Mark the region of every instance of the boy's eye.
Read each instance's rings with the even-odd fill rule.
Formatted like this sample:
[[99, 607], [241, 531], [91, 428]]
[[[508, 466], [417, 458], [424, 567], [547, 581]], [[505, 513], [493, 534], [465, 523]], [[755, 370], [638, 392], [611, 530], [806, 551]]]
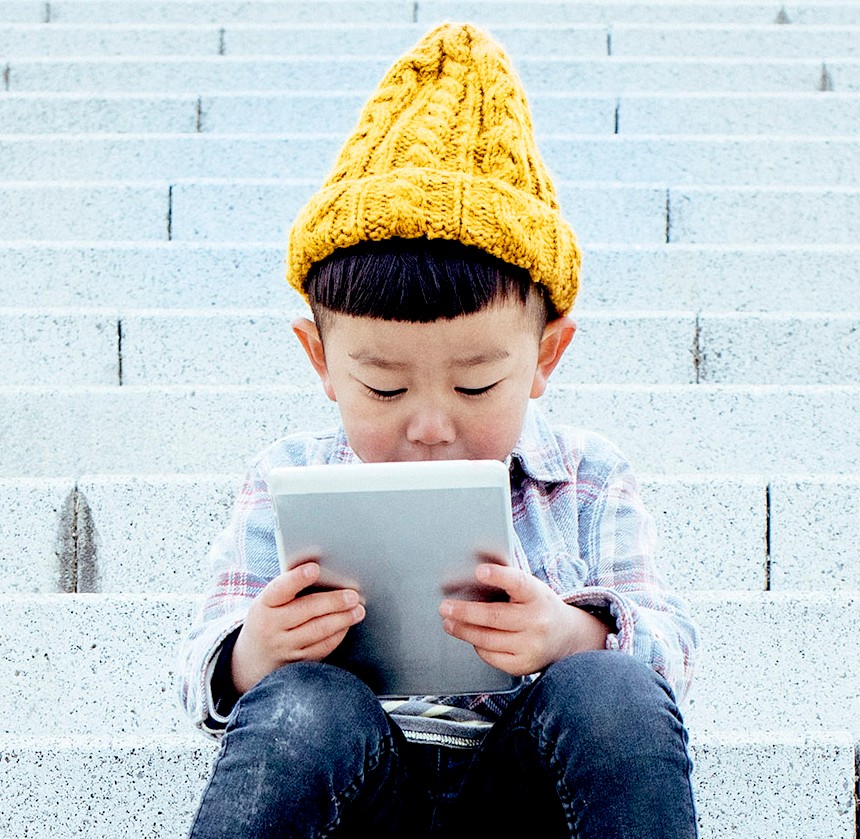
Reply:
[[498, 384], [497, 382], [487, 386], [479, 388], [465, 388], [461, 387], [455, 388], [456, 392], [468, 396], [479, 396], [488, 392]]
[[366, 386], [370, 394], [375, 398], [383, 401], [392, 399], [406, 392], [406, 388], [402, 388], [388, 391], [376, 389], [368, 386]]

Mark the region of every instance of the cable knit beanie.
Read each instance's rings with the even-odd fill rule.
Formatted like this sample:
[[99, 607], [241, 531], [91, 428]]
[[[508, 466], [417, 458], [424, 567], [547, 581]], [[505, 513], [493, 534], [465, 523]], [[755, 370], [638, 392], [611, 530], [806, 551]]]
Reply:
[[469, 25], [445, 24], [433, 30], [392, 66], [364, 108], [358, 126], [341, 151], [335, 166], [322, 188], [300, 212], [289, 235], [287, 279], [301, 294], [310, 267], [336, 250], [367, 240], [425, 237], [460, 241], [529, 271], [533, 281], [545, 285], [559, 314], [568, 313], [576, 297], [581, 257], [573, 231], [560, 214], [554, 186], [538, 152], [525, 94], [506, 54], [488, 35]]

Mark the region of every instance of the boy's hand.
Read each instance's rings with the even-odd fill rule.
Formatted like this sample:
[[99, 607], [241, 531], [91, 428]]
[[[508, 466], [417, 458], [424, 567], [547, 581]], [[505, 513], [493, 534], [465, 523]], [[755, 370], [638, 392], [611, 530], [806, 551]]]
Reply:
[[342, 589], [316, 592], [297, 597], [301, 591], [319, 580], [320, 566], [308, 556], [308, 561], [274, 578], [252, 603], [233, 650], [231, 662], [233, 682], [238, 692], [242, 695], [268, 674], [286, 663], [304, 660], [322, 660], [341, 643], [350, 626], [362, 621], [366, 613], [354, 589]]
[[566, 603], [546, 584], [524, 571], [499, 564], [481, 564], [476, 570], [476, 579], [481, 583], [505, 590], [510, 602], [480, 602], [445, 599], [440, 606], [446, 632], [473, 645], [479, 656], [489, 664], [514, 676], [538, 672], [550, 664], [576, 652], [592, 649], [604, 649], [609, 630], [601, 621], [584, 611]]

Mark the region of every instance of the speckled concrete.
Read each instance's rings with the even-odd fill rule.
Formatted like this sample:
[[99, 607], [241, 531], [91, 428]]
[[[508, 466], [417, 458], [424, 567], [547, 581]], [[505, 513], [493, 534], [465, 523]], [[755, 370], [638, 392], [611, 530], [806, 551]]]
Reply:
[[40, 479], [17, 477], [0, 480], [0, 590], [1, 594], [16, 593], [57, 592], [63, 590], [64, 569], [73, 550], [72, 517], [69, 506], [74, 488], [74, 481], [70, 478], [52, 478]]
[[167, 733], [187, 730], [187, 723], [180, 711], [173, 676], [178, 645], [196, 608], [197, 598], [165, 595], [151, 596], [78, 594], [5, 597], [0, 604], [0, 646], [4, 651], [0, 668], [5, 697], [0, 733], [22, 736], [66, 735], [115, 736], [131, 734]]
[[0, 309], [0, 381], [5, 385], [113, 385], [118, 383], [119, 354], [118, 317], [108, 312], [92, 312], [85, 310], [56, 310], [48, 314], [38, 310]]
[[227, 524], [239, 479], [226, 476], [188, 476], [122, 477], [83, 477], [79, 482], [79, 491], [88, 504], [94, 527], [96, 579], [96, 590], [102, 592], [167, 592], [197, 594], [203, 591], [210, 578], [207, 556], [210, 543]]
[[[288, 287], [283, 276], [284, 244], [279, 239], [267, 245], [214, 241], [182, 242], [0, 243], [0, 290], [6, 305], [22, 307], [90, 306], [116, 309], [230, 307], [240, 309], [269, 307], [277, 311], [296, 306], [298, 298]], [[860, 246], [733, 246], [724, 243], [715, 245], [632, 245], [592, 243], [584, 256], [582, 286], [573, 316], [597, 310], [653, 311], [655, 306], [673, 311], [725, 310], [728, 305], [740, 312], [769, 311], [796, 314], [814, 297], [816, 311], [841, 313], [854, 310], [860, 291]], [[803, 284], [785, 284], [784, 277], [794, 271], [804, 277]]]
[[761, 315], [711, 314], [705, 313], [699, 317], [699, 380], [706, 383], [805, 384], [855, 384], [860, 382], [858, 363], [860, 356], [860, 314], [802, 315]]
[[[101, 388], [0, 388], [0, 431], [6, 443], [0, 475], [162, 472], [242, 472], [251, 456], [283, 434], [296, 429], [329, 427], [335, 420], [336, 409], [317, 388], [225, 386], [189, 386]], [[552, 421], [588, 427], [609, 437], [623, 450], [638, 472], [679, 473], [687, 472], [761, 474], [777, 471], [852, 472], [860, 468], [860, 386], [797, 387], [661, 385], [558, 385], [553, 385], [541, 401]], [[771, 424], [775, 416], [790, 418], [775, 435]]]
[[854, 839], [854, 745], [852, 736], [845, 732], [818, 734], [736, 734], [727, 732], [693, 737], [691, 753], [695, 764], [694, 778], [701, 839], [761, 839], [765, 837], [791, 837], [795, 839]]
[[860, 616], [860, 597], [855, 589], [842, 592], [813, 592], [800, 590], [777, 592], [696, 592], [688, 595], [692, 613], [700, 628], [702, 647], [686, 719], [698, 731], [742, 728], [749, 731], [803, 730], [849, 728], [856, 739], [860, 733], [860, 685], [852, 664], [860, 658], [860, 638], [856, 630]]
[[802, 477], [778, 479], [771, 483], [771, 584], [774, 590], [821, 589], [860, 590], [860, 476]]
[[762, 478], [732, 478], [710, 475], [706, 476], [640, 477], [643, 500], [655, 519], [658, 533], [658, 563], [671, 588], [685, 590], [734, 589], [761, 590], [765, 587], [766, 569], [766, 488]]
[[[69, 839], [82, 835], [96, 839], [114, 839], [119, 831], [161, 839], [169, 839], [186, 834], [217, 748], [202, 738], [38, 739], [0, 737], [0, 762], [3, 766], [4, 783], [0, 789], [0, 828], [21, 839], [34, 839], [49, 834], [56, 839]], [[827, 732], [812, 736], [723, 734], [694, 737], [691, 748], [701, 839], [759, 839], [764, 836], [790, 836], [794, 839], [853, 839], [853, 788], [848, 780], [853, 774], [853, 745], [846, 733]], [[77, 807], [62, 806], [60, 802], [78, 801]]]

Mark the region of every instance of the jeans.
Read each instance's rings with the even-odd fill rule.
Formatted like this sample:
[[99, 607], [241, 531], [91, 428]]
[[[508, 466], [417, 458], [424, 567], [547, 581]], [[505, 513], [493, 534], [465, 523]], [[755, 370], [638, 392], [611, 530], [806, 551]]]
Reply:
[[485, 836], [590, 837], [594, 839], [678, 839], [697, 836], [686, 732], [669, 688], [660, 676], [624, 653], [603, 651], [580, 653], [552, 664], [534, 684], [519, 694], [476, 750], [409, 743], [364, 683], [344, 670], [321, 663], [293, 663], [272, 673], [242, 697], [231, 716], [214, 769], [191, 830], [191, 839], [287, 837], [466, 837]]

